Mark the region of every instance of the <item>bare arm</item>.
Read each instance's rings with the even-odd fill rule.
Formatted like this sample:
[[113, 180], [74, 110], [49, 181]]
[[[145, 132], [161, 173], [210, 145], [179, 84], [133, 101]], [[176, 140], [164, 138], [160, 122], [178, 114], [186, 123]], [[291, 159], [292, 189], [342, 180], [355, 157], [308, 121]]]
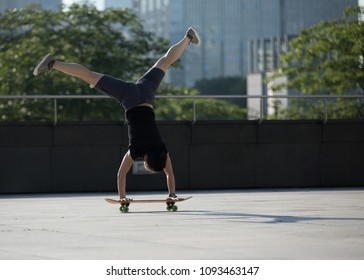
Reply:
[[126, 178], [127, 174], [131, 167], [133, 163], [133, 160], [130, 154], [130, 153], [129, 149], [128, 152], [125, 154], [119, 169], [117, 179], [118, 192], [120, 197], [120, 199], [122, 199], [126, 198]]
[[172, 193], [176, 193], [175, 181], [175, 177], [174, 174], [171, 160], [169, 155], [168, 153], [166, 164], [164, 171], [166, 176], [168, 189], [170, 194]]

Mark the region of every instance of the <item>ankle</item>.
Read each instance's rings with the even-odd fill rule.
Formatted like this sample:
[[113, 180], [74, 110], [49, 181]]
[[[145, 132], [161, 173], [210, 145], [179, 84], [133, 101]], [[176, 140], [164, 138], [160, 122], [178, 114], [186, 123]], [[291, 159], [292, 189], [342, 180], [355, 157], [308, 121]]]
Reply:
[[175, 198], [178, 196], [174, 193], [170, 193], [169, 196], [171, 198]]

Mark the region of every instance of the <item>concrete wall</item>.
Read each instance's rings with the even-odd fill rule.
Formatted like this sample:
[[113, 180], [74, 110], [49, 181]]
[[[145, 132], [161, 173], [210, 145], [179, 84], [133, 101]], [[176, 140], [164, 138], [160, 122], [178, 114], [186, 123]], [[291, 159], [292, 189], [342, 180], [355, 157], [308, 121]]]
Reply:
[[[165, 122], [159, 123], [160, 130], [172, 157], [176, 177], [177, 189], [202, 189], [272, 187], [309, 187], [364, 186], [364, 121], [333, 121], [326, 123], [310, 121], [268, 121], [261, 124], [254, 121], [244, 122], [204, 122], [193, 124], [185, 122]], [[99, 191], [116, 191], [116, 174], [122, 158], [127, 149], [128, 140], [126, 126], [118, 123], [78, 123], [60, 124], [54, 127], [47, 124], [18, 124], [0, 124], [0, 193], [37, 193]], [[127, 191], [146, 190], [166, 190], [165, 175], [134, 175], [130, 172], [127, 179]]]

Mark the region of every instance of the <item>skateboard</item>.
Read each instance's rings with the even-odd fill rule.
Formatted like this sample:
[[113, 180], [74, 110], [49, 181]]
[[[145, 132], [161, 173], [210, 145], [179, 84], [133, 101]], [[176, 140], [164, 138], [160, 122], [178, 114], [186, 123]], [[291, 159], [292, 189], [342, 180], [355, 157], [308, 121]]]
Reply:
[[178, 210], [177, 204], [176, 206], [175, 203], [184, 201], [189, 199], [193, 197], [192, 196], [184, 198], [168, 199], [138, 199], [122, 202], [119, 200], [112, 199], [108, 198], [105, 198], [106, 202], [113, 204], [121, 204], [120, 209], [119, 207], [120, 212], [125, 213], [129, 212], [129, 205], [133, 203], [166, 203], [167, 205], [166, 209], [169, 211], [173, 211], [174, 212]]

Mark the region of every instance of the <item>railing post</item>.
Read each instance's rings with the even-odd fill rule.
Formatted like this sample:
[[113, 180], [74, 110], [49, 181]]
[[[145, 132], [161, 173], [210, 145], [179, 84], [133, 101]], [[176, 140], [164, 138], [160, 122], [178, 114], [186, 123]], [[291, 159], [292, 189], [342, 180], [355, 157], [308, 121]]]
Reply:
[[54, 117], [53, 126], [56, 126], [57, 124], [58, 119], [57, 108], [57, 100], [55, 97], [54, 102]]
[[324, 124], [326, 124], [328, 119], [327, 105], [327, 101], [325, 97], [324, 100]]
[[196, 114], [196, 101], [197, 100], [193, 99], [193, 124], [195, 124], [197, 119]]
[[260, 118], [259, 123], [260, 125], [263, 121], [264, 115], [263, 108], [264, 110], [263, 102], [264, 104], [263, 100], [264, 101], [262, 96], [260, 96]]

